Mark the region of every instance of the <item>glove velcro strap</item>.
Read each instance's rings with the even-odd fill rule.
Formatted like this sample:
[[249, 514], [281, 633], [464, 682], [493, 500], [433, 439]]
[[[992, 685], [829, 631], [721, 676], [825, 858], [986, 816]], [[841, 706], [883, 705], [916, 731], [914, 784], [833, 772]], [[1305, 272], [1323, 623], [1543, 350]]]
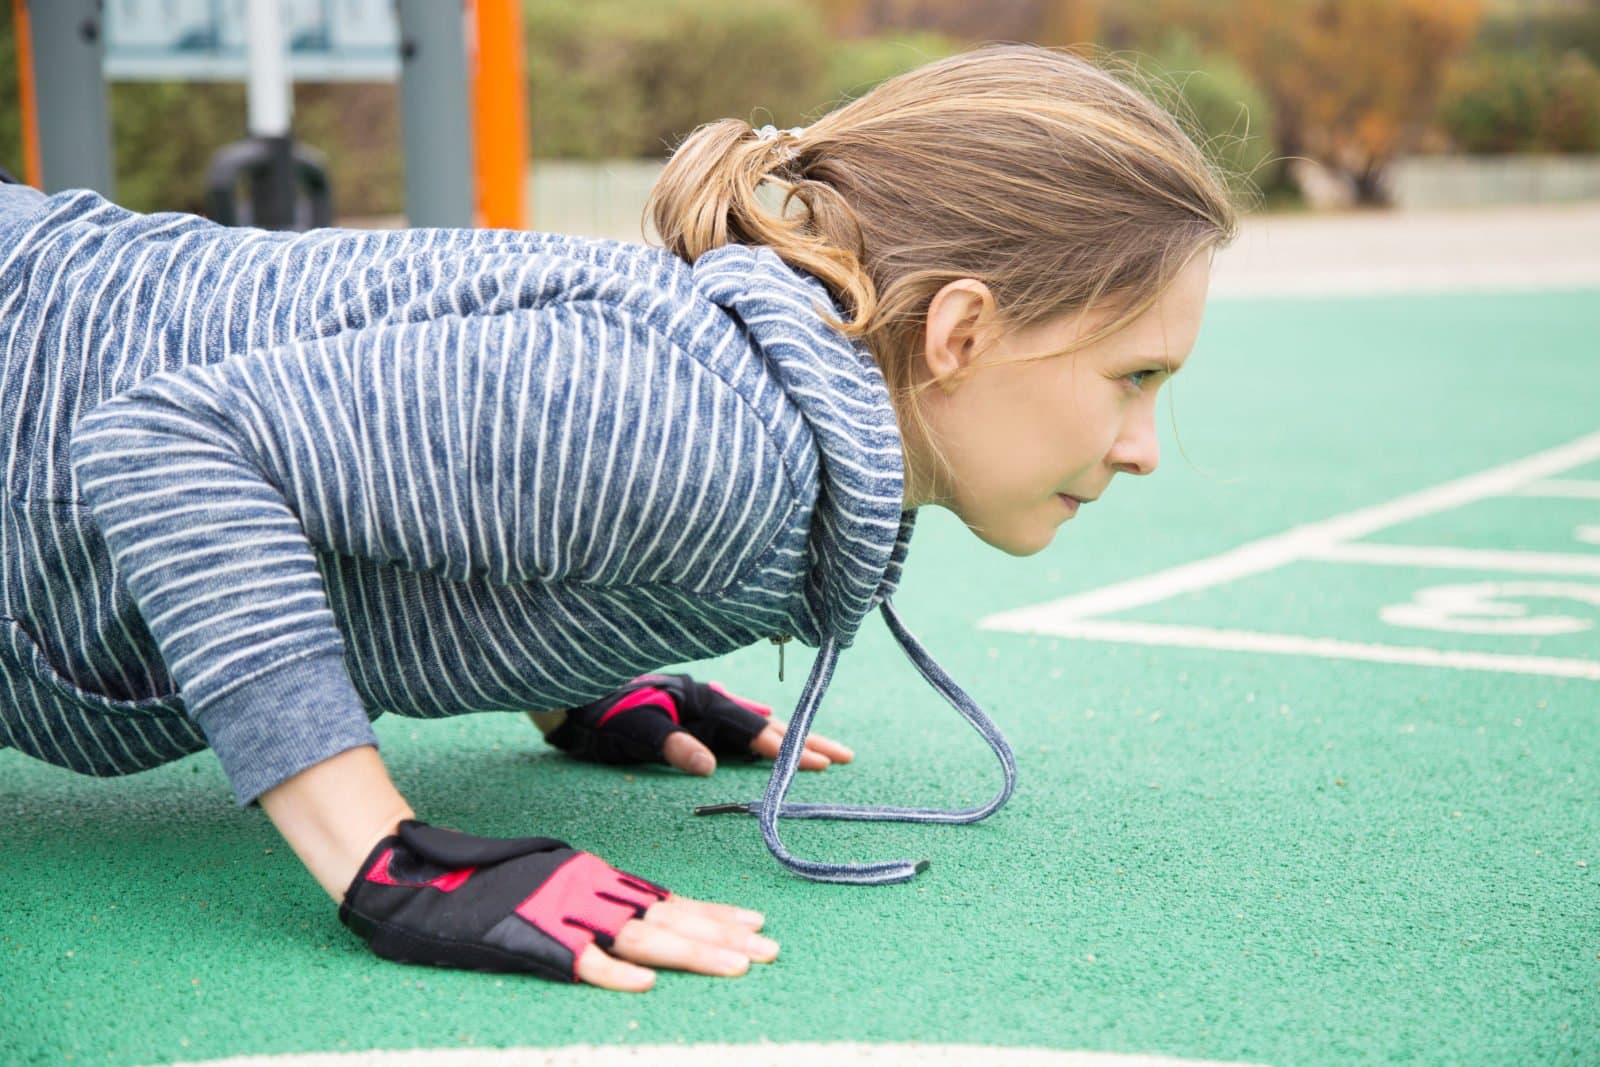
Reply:
[[408, 819], [398, 825], [398, 836], [407, 848], [423, 859], [448, 867], [485, 866], [532, 853], [570, 848], [566, 842], [551, 838], [541, 837], [506, 839], [479, 837]]

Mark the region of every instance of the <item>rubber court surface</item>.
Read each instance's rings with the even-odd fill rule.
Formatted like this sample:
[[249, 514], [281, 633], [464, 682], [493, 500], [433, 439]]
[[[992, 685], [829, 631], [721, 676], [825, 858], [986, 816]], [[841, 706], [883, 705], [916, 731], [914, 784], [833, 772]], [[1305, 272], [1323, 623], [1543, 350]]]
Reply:
[[[785, 840], [802, 856], [932, 859], [918, 882], [878, 890], [811, 884], [779, 872], [748, 817], [691, 818], [691, 805], [759, 796], [764, 767], [723, 767], [712, 780], [587, 768], [544, 751], [519, 716], [377, 724], [390, 768], [424, 819], [487, 834], [561, 836], [685, 893], [762, 909], [781, 960], [734, 982], [666, 974], [648, 996], [387, 964], [369, 957], [258, 811], [239, 812], [207, 754], [120, 782], [82, 779], [0, 751], [0, 1063], [131, 1065], [269, 1055], [280, 1065], [345, 1062], [296, 1054], [447, 1049], [374, 1062], [409, 1064], [949, 1063], [1126, 1065], [1154, 1062], [1600, 1064], [1600, 288], [1468, 292], [1217, 299], [1189, 369], [1173, 383], [1163, 468], [1152, 480], [1121, 480], [1040, 555], [1019, 561], [985, 549], [943, 511], [923, 514], [898, 603], [909, 624], [1000, 722], [1018, 752], [1022, 786], [1006, 810], [971, 828], [789, 822]], [[845, 656], [818, 728], [855, 746], [857, 762], [801, 779], [795, 797], [866, 803], [980, 803], [1000, 781], [985, 747], [910, 669], [876, 620]], [[810, 652], [791, 649], [784, 683], [765, 644], [695, 670], [782, 707], [799, 695]], [[877, 1048], [780, 1049], [795, 1042], [867, 1043]], [[940, 1054], [906, 1044], [973, 1046]]]

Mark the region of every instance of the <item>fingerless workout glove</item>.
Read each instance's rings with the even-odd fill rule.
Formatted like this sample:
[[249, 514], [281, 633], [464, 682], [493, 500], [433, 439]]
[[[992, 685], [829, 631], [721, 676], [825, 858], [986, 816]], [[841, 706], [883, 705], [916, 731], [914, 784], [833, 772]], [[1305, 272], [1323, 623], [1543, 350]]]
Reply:
[[562, 724], [545, 735], [547, 741], [577, 758], [600, 763], [623, 764], [661, 761], [666, 738], [680, 730], [688, 732], [720, 757], [754, 758], [749, 745], [767, 726], [772, 709], [737, 697], [715, 683], [701, 684], [685, 674], [655, 674], [643, 676], [601, 700], [569, 710]]
[[671, 894], [665, 888], [614, 868], [597, 857], [550, 838], [497, 839], [477, 837], [407, 819], [399, 824], [398, 833], [381, 841], [363, 863], [339, 909], [340, 921], [365, 941], [376, 955], [391, 960], [474, 970], [528, 973], [559, 981], [575, 982], [577, 958], [591, 941], [607, 950], [622, 926]]

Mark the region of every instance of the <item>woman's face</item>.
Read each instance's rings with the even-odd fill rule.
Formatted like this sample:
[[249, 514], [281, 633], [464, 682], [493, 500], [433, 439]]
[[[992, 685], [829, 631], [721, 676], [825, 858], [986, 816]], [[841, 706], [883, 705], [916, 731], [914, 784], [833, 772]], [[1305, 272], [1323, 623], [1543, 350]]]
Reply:
[[1003, 331], [986, 350], [979, 343], [986, 290], [976, 282], [947, 285], [930, 307], [926, 351], [929, 372], [938, 379], [965, 362], [976, 361], [977, 369], [953, 388], [929, 387], [919, 400], [943, 464], [927, 446], [907, 441], [912, 474], [908, 484], [907, 507], [933, 502], [952, 509], [979, 538], [1015, 556], [1034, 554], [1050, 544], [1058, 527], [1076, 514], [1081, 503], [1100, 498], [1118, 473], [1150, 474], [1160, 461], [1154, 418], [1157, 389], [1184, 364], [1199, 332], [1210, 271], [1209, 255], [1196, 255], [1154, 305], [1117, 332], [1071, 354], [1036, 360], [1026, 358], [1063, 349], [1104, 321], [1108, 312], [1066, 315], [1036, 326]]

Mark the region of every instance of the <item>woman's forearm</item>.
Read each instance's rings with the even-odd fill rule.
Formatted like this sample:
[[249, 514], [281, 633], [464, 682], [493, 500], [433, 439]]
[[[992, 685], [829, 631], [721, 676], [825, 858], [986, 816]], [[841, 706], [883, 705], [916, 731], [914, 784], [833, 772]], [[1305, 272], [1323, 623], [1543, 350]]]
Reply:
[[331, 898], [341, 901], [361, 862], [382, 838], [394, 833], [399, 822], [415, 814], [393, 784], [375, 748], [366, 746], [350, 749], [304, 770], [262, 794], [258, 801], [285, 840]]

